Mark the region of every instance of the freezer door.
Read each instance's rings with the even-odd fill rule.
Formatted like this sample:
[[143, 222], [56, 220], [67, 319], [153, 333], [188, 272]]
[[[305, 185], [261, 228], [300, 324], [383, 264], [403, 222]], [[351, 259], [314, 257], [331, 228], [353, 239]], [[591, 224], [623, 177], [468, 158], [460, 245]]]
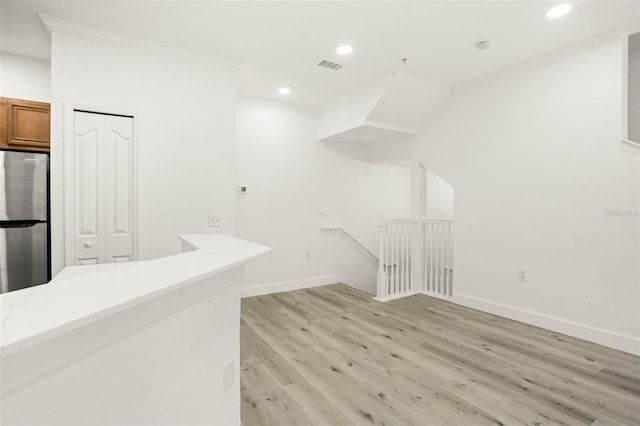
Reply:
[[47, 220], [47, 180], [48, 158], [47, 154], [9, 151], [0, 151], [0, 220]]
[[47, 234], [47, 223], [19, 223], [9, 224], [5, 222], [0, 227], [0, 293], [16, 290], [48, 282], [48, 257]]

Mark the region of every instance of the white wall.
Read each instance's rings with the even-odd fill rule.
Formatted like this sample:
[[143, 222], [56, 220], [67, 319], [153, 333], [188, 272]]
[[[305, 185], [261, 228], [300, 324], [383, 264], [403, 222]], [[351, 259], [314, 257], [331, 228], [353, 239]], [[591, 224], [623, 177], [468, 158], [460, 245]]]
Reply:
[[5, 52], [0, 52], [0, 96], [5, 97], [45, 102], [50, 102], [51, 96], [50, 73], [50, 62], [34, 58], [31, 58]]
[[437, 218], [454, 219], [454, 188], [432, 171], [427, 169], [426, 172], [426, 216], [433, 218]]
[[235, 183], [234, 150], [235, 88], [234, 72], [200, 60], [133, 47], [69, 36], [54, 32], [52, 36], [52, 140], [51, 155], [53, 255], [54, 274], [63, 266], [63, 220], [64, 214], [62, 176], [64, 103], [80, 104], [90, 107], [130, 111], [136, 113], [139, 185], [140, 259], [155, 258], [178, 252], [180, 247], [176, 234], [210, 232], [207, 219], [210, 213], [221, 217], [222, 227], [215, 230], [233, 234], [235, 229]]
[[[375, 266], [360, 249], [352, 245], [338, 233], [321, 231], [321, 226], [341, 225], [351, 232], [371, 250], [377, 252], [377, 213], [383, 213], [391, 217], [408, 216], [410, 207], [410, 177], [408, 168], [368, 163], [367, 147], [340, 143], [324, 143], [316, 140], [315, 114], [310, 110], [244, 97], [238, 102], [237, 117], [237, 163], [238, 183], [248, 187], [248, 193], [238, 197], [237, 212], [237, 224], [238, 236], [272, 247], [273, 251], [267, 256], [247, 265], [245, 284], [253, 286], [294, 281], [298, 285], [334, 282], [336, 274], [344, 281], [368, 291], [375, 291]], [[306, 251], [311, 251], [311, 260], [306, 260]]]
[[[412, 148], [412, 155], [455, 187], [455, 301], [634, 352], [640, 353], [640, 274], [639, 207], [640, 166], [638, 157], [619, 148], [622, 62], [620, 44], [616, 42], [559, 60], [542, 68], [471, 91], [453, 96], [426, 127]], [[517, 281], [517, 268], [527, 269], [528, 282]]]

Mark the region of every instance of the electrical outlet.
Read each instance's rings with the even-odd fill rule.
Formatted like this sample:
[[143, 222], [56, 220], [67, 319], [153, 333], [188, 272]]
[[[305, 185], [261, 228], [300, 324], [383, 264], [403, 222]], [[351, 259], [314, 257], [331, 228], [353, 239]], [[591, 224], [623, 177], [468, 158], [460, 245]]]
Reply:
[[209, 227], [220, 227], [221, 225], [221, 220], [220, 216], [213, 215], [209, 215]]
[[305, 259], [307, 260], [311, 260], [311, 251], [309, 250], [308, 249], [305, 253]]
[[518, 281], [522, 282], [526, 282], [527, 280], [527, 273], [526, 269], [518, 269], [517, 273], [518, 275]]
[[234, 383], [234, 359], [229, 360], [224, 366], [223, 371], [223, 385], [225, 393], [229, 392], [233, 387]]

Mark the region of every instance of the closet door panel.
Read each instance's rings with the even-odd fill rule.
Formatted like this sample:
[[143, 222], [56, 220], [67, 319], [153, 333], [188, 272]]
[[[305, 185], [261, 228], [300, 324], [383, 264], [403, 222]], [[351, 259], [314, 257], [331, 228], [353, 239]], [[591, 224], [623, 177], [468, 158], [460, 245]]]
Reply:
[[85, 112], [74, 111], [74, 150], [73, 182], [74, 216], [73, 220], [74, 256], [72, 264], [79, 265], [133, 261], [133, 185], [134, 179], [133, 148], [133, 118]]
[[133, 134], [133, 119], [129, 117], [107, 116], [106, 120], [105, 157], [105, 202], [106, 206], [105, 215], [105, 262], [121, 262], [133, 259]]
[[73, 263], [77, 265], [101, 263], [104, 261], [104, 237], [103, 233], [104, 213], [104, 184], [103, 179], [104, 169], [101, 152], [104, 141], [104, 116], [79, 112], [74, 112], [74, 177], [73, 181], [74, 191], [74, 234], [75, 258]]

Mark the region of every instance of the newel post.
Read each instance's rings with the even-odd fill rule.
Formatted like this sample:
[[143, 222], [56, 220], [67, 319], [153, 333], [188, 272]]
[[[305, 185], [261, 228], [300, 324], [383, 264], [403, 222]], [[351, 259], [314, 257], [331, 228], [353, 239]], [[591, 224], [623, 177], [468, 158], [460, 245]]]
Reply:
[[378, 216], [379, 244], [379, 266], [377, 274], [377, 299], [381, 301], [385, 301], [387, 297], [386, 284], [386, 272], [384, 266], [384, 261], [385, 257], [384, 248], [385, 222], [384, 215], [380, 214]]

